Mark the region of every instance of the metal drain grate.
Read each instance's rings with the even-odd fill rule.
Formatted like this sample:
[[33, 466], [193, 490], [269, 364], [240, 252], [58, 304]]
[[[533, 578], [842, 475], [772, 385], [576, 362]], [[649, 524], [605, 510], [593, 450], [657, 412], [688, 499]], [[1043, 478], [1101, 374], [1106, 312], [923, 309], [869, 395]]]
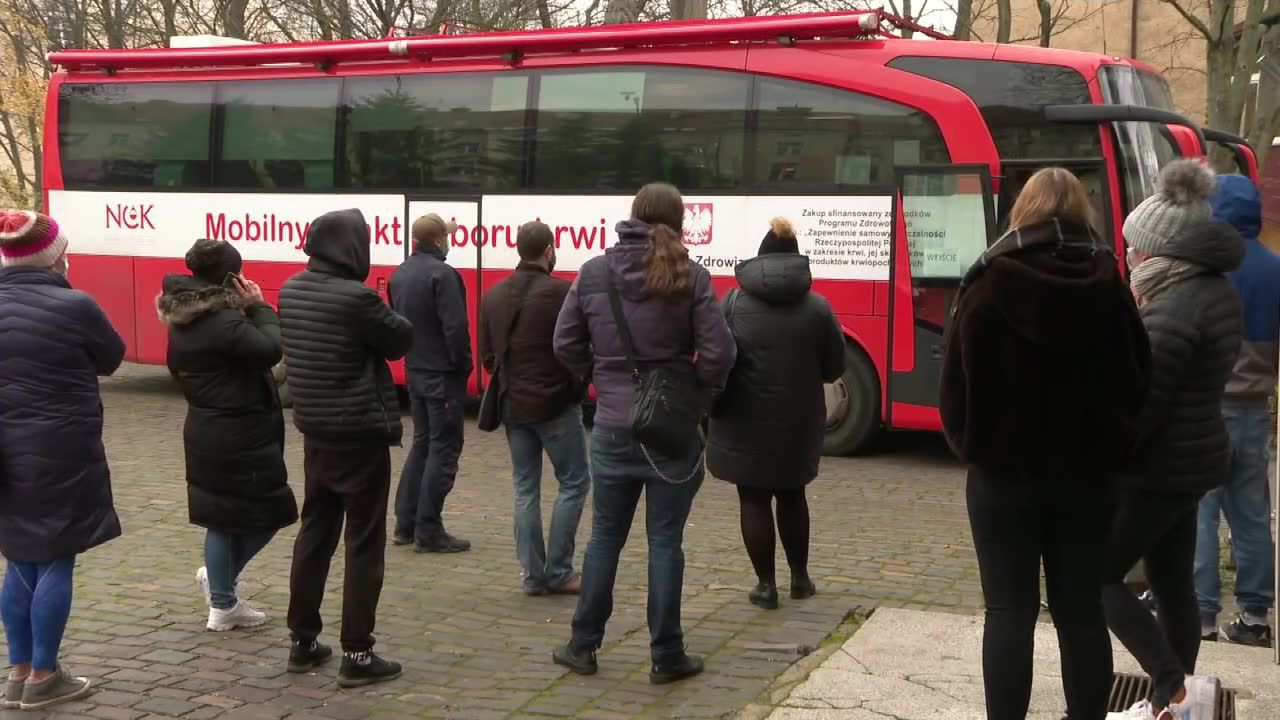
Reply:
[[[1115, 673], [1108, 706], [1108, 712], [1122, 712], [1137, 703], [1150, 697], [1152, 689], [1151, 681], [1147, 676]], [[1236, 711], [1236, 691], [1223, 687], [1218, 698], [1218, 706], [1214, 716], [1215, 720], [1237, 720]]]

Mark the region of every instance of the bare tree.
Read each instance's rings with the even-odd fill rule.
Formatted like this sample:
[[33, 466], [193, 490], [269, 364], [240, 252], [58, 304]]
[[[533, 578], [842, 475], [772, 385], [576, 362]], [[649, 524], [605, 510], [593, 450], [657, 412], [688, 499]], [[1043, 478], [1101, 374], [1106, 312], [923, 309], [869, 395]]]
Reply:
[[973, 20], [973, 4], [972, 0], [958, 0], [955, 9], [956, 17], [955, 28], [953, 34], [956, 39], [961, 40], [970, 40]]

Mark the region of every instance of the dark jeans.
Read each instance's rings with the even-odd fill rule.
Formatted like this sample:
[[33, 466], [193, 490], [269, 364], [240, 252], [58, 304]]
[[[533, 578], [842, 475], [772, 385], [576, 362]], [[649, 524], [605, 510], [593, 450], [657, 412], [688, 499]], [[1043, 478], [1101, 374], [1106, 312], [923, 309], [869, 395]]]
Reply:
[[[1200, 620], [1194, 582], [1194, 563], [1200, 494], [1169, 494], [1137, 489], [1124, 489], [1118, 495], [1114, 526], [1108, 543], [1103, 600], [1110, 628], [1153, 680], [1153, 705], [1165, 708], [1174, 693], [1183, 686], [1185, 676], [1194, 672], [1200, 641]], [[1157, 621], [1124, 582], [1125, 576], [1141, 559], [1144, 563], [1146, 577], [1159, 608]]]
[[463, 448], [465, 384], [449, 383], [436, 383], [434, 392], [424, 394], [411, 386], [410, 399], [414, 427], [413, 442], [402, 472], [396, 496], [396, 534], [405, 537], [413, 537], [420, 542], [428, 542], [444, 533], [442, 514], [446, 499], [453, 489], [458, 469], [458, 461]]
[[1101, 600], [1103, 554], [1110, 516], [1105, 493], [1083, 487], [1083, 483], [1064, 477], [1006, 477], [975, 468], [969, 472], [967, 491], [968, 507], [986, 607], [982, 662], [989, 720], [1022, 720], [1027, 714], [1032, 690], [1034, 633], [1040, 609], [1040, 567], [1043, 559], [1048, 599], [1060, 645], [1064, 689], [1071, 720], [1104, 720], [1112, 679], [1112, 651]]
[[[593, 489], [593, 529], [584, 557], [581, 594], [572, 624], [573, 642], [577, 647], [599, 648], [602, 644], [606, 625], [613, 611], [613, 592], [620, 553], [625, 545], [642, 491], [646, 496], [646, 528], [648, 540], [648, 622], [651, 638], [651, 656], [656, 664], [677, 658], [685, 651], [680, 616], [684, 563], [683, 532], [696, 494], [705, 476], [701, 469], [686, 483], [675, 485], [663, 480], [650, 466], [628, 429], [596, 425], [591, 436], [591, 470]], [[698, 459], [671, 460], [654, 455], [655, 464], [669, 477], [684, 479]]]
[[301, 527], [295, 544], [290, 583], [291, 592], [288, 621], [294, 639], [305, 642], [316, 640], [322, 629], [321, 608], [332, 559], [345, 525], [345, 565], [341, 641], [343, 651], [360, 652], [373, 648], [376, 613], [384, 578], [387, 509], [390, 481], [390, 451], [386, 446], [332, 448], [317, 446], [304, 438], [305, 499], [301, 516]]

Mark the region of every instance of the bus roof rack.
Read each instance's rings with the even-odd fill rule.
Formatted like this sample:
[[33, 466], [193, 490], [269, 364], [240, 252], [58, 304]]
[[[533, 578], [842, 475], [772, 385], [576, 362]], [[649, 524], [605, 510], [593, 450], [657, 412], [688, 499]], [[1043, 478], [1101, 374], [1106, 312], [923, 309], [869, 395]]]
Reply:
[[433, 59], [477, 57], [503, 57], [512, 62], [530, 54], [645, 47], [673, 47], [719, 43], [778, 42], [789, 45], [797, 41], [830, 38], [894, 37], [882, 28], [886, 24], [943, 39], [949, 37], [879, 10], [780, 16], [644, 23], [556, 29], [452, 34], [366, 40], [326, 41], [244, 46], [171, 49], [63, 50], [49, 55], [50, 63], [71, 71], [167, 70], [221, 67], [251, 67], [269, 65], [312, 65], [326, 70], [339, 63], [385, 62], [402, 58]]

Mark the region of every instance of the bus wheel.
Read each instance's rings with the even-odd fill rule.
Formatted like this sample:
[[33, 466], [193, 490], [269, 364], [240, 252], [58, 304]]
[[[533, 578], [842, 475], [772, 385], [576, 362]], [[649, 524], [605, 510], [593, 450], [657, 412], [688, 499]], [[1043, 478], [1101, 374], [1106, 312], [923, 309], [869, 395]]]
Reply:
[[846, 370], [843, 376], [834, 383], [825, 386], [825, 394], [827, 414], [822, 454], [829, 456], [846, 456], [864, 453], [870, 450], [881, 430], [879, 383], [876, 371], [863, 351], [851, 344], [846, 344]]

